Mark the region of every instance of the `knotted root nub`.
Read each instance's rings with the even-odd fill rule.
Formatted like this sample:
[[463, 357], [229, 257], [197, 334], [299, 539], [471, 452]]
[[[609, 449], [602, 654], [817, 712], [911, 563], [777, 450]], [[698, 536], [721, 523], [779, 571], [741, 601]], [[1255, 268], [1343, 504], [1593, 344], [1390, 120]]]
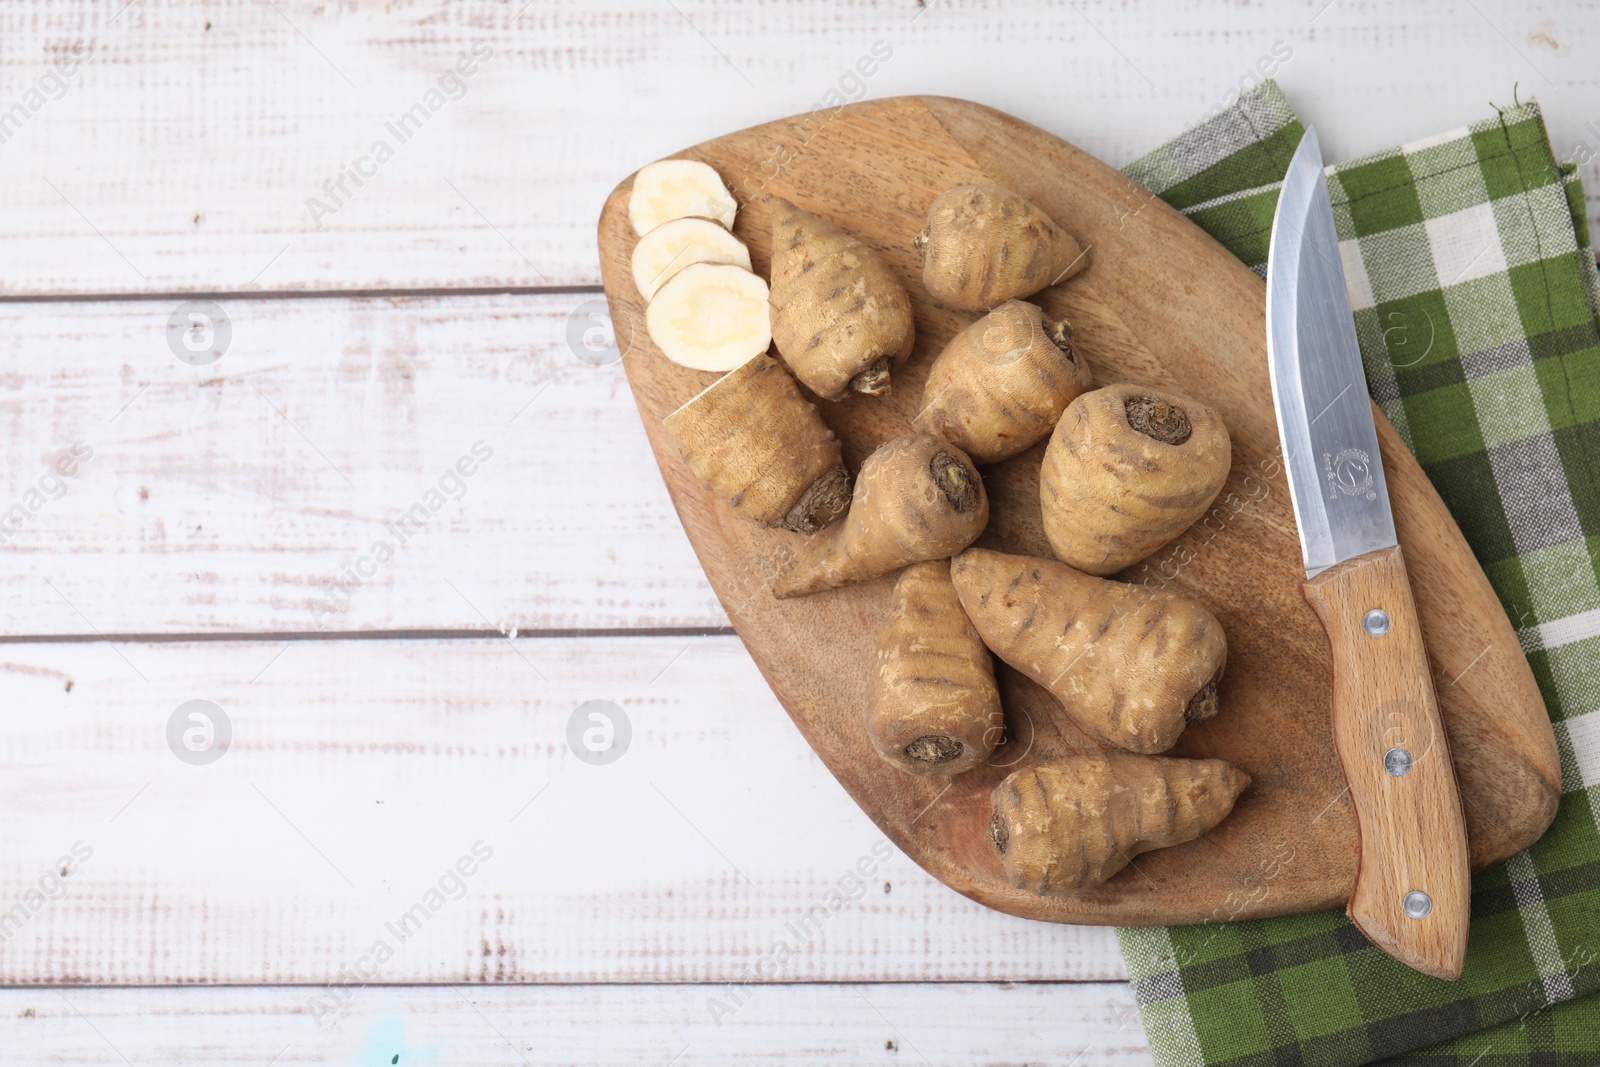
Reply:
[[1184, 719], [1187, 725], [1215, 717], [1219, 709], [1218, 692], [1220, 673], [1211, 679], [1191, 697], [1185, 708]]
[[1001, 813], [997, 810], [993, 812], [990, 823], [988, 835], [1001, 856], [1005, 855], [1009, 842], [1009, 831]]
[[1052, 321], [1045, 319], [1043, 324], [1047, 337], [1069, 360], [1073, 365], [1077, 366], [1079, 358], [1071, 341], [1073, 334], [1070, 324], [1066, 320]]
[[1166, 444], [1177, 446], [1189, 440], [1192, 434], [1192, 427], [1189, 417], [1180, 407], [1148, 397], [1136, 396], [1128, 399], [1124, 404], [1129, 425], [1135, 430], [1153, 439]]
[[981, 488], [977, 483], [975, 473], [965, 464], [948, 452], [940, 451], [934, 455], [930, 463], [929, 470], [935, 482], [944, 493], [952, 508], [958, 513], [966, 514], [982, 501]]
[[937, 734], [929, 734], [915, 739], [904, 747], [905, 752], [908, 757], [923, 763], [932, 764], [941, 764], [959, 758], [965, 749], [962, 742], [947, 735]]
[[810, 534], [834, 521], [848, 508], [851, 496], [850, 476], [843, 466], [839, 465], [826, 472], [806, 489], [792, 507], [781, 524], [784, 528], [803, 534]]
[[890, 357], [884, 356], [879, 358], [851, 379], [849, 386], [851, 391], [871, 396], [888, 395], [891, 390], [890, 374], [892, 365]]

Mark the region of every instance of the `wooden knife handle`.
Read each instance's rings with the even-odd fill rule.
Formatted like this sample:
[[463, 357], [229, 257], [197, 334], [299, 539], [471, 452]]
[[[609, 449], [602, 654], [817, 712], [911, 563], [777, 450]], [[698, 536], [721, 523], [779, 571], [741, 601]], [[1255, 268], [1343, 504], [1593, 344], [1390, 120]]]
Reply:
[[1363, 934], [1386, 953], [1418, 971], [1449, 980], [1460, 977], [1466, 949], [1470, 908], [1469, 862], [1463, 810], [1401, 549], [1397, 545], [1347, 560], [1309, 579], [1302, 589], [1330, 639], [1333, 670], [1332, 722], [1335, 744], [1356, 815], [1359, 837], [1358, 870], [1347, 913]]

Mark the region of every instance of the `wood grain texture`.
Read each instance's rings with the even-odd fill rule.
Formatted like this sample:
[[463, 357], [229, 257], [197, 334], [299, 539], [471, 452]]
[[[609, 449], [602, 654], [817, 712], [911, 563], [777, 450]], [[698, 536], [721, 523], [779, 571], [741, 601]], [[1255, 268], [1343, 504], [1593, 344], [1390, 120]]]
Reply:
[[[1467, 946], [1470, 911], [1469, 859], [1463, 811], [1447, 737], [1442, 727], [1428, 661], [1402, 550], [1397, 545], [1343, 561], [1306, 581], [1303, 592], [1328, 634], [1333, 667], [1332, 720], [1334, 743], [1356, 816], [1359, 846], [1358, 869], [1347, 910], [1353, 922], [1374, 943], [1405, 965], [1442, 979], [1460, 978]], [[1430, 908], [1423, 914], [1408, 914], [1407, 897], [1418, 892], [1425, 894]], [[1409, 767], [1397, 773], [1386, 765], [1387, 752], [1403, 751]], [[1367, 615], [1382, 611], [1386, 620], [1368, 628]]]
[[[1031, 923], [987, 910], [947, 889], [889, 846], [795, 731], [736, 638], [610, 638], [25, 644], [1, 646], [0, 819], [0, 984], [344, 983], [352, 973], [379, 983], [1007, 981], [1095, 980], [1126, 977], [1112, 930]], [[184, 764], [168, 746], [169, 719], [188, 700], [214, 701], [231, 722], [232, 747], [210, 766]], [[576, 759], [568, 728], [575, 709], [591, 700], [611, 701], [631, 725], [631, 742], [619, 760], [598, 767]], [[494, 855], [434, 901], [426, 894], [480, 840]], [[93, 852], [62, 878], [54, 864], [80, 841]], [[434, 905], [418, 928], [417, 903]]]
[[[683, 153], [716, 166], [747, 205], [736, 226], [760, 272], [769, 264], [768, 213], [758, 198], [768, 192], [847, 225], [890, 260], [914, 295], [919, 343], [889, 399], [853, 398], [823, 411], [854, 466], [879, 443], [906, 432], [932, 355], [971, 319], [933, 306], [921, 291], [911, 242], [936, 194], [955, 184], [998, 180], [1038, 203], [1091, 249], [1085, 273], [1038, 298], [1047, 313], [1068, 319], [1098, 381], [1136, 381], [1173, 387], [1219, 410], [1232, 433], [1234, 466], [1217, 507], [1170, 548], [1125, 574], [1202, 600], [1229, 633], [1229, 670], [1221, 688], [1222, 715], [1187, 730], [1175, 754], [1229, 758], [1255, 779], [1228, 821], [1199, 840], [1147, 855], [1097, 890], [1070, 898], [1041, 899], [1011, 888], [986, 837], [989, 791], [1019, 761], [1084, 749], [1088, 739], [1057, 724], [1048, 695], [1008, 670], [1001, 673], [1013, 736], [984, 769], [943, 785], [908, 780], [872, 755], [859, 723], [874, 634], [887, 610], [892, 576], [780, 605], [769, 593], [771, 576], [798, 536], [744, 525], [688, 475], [659, 422], [710, 379], [668, 363], [641, 337], [623, 359], [646, 427], [690, 539], [738, 630], [795, 722], [843, 784], [900, 847], [947, 884], [1002, 911], [1062, 922], [1139, 923], [1196, 922], [1308, 910], [1344, 902], [1353, 883], [1356, 828], [1333, 751], [1328, 718], [1329, 657], [1321, 629], [1299, 594], [1300, 556], [1277, 447], [1265, 362], [1263, 282], [1185, 219], [1085, 153], [1026, 124], [975, 104], [926, 96], [852, 105], [823, 124], [805, 115], [722, 137]], [[1559, 770], [1548, 717], [1508, 621], [1439, 497], [1381, 416], [1380, 441], [1402, 542], [1412, 562], [1421, 619], [1467, 804], [1474, 865], [1491, 863], [1523, 848], [1548, 826], [1559, 791]], [[1037, 495], [1040, 445], [988, 471], [992, 521], [980, 545], [1046, 556]], [[608, 199], [598, 231], [612, 307], [642, 312], [627, 269], [634, 238], [625, 217], [628, 180]]]
[[1123, 983], [1033, 984], [841, 985], [751, 986], [738, 1010], [713, 1017], [711, 1006], [723, 991], [697, 985], [367, 988], [356, 992], [342, 1018], [316, 1017], [308, 1003], [318, 991], [302, 987], [204, 989], [0, 990], [0, 1042], [11, 1064], [57, 1067], [130, 1063], [185, 1067], [296, 1067], [406, 1064], [457, 1067], [694, 1065], [875, 1067], [887, 1063], [932, 1063], [947, 1067], [1018, 1067], [1070, 1063], [1075, 1067], [1148, 1067], [1154, 1062], [1145, 1044], [1131, 990]]
[[[1331, 161], [1465, 126], [1519, 92], [1545, 103], [1554, 144], [1566, 156], [1585, 144], [1590, 218], [1600, 220], [1600, 25], [1580, 0], [1418, 6], [1403, 0], [1142, 6], [1094, 0], [1066, 9], [1047, 2], [872, 0], [784, 5], [781, 13], [699, 0], [516, 0], [321, 2], [314, 0], [141, 0], [131, 5], [14, 0], [0, 8], [0, 113], [15, 106], [79, 42], [92, 56], [5, 135], [0, 154], [7, 194], [0, 203], [0, 292], [60, 294], [597, 283], [590, 220], [616, 176], [691, 142], [821, 104], [829, 91], [852, 97], [936, 91], [980, 100], [1067, 137], [1097, 157], [1121, 166], [1192, 125], [1265, 70], [1274, 71], [1299, 111], [1321, 131]], [[403, 143], [385, 126], [417, 104], [477, 41], [495, 53]], [[877, 40], [893, 48], [893, 58], [865, 79], [854, 68]], [[335, 198], [323, 189], [360, 163], [370, 174]], [[379, 168], [362, 162], [381, 138], [395, 151]], [[338, 210], [313, 218], [313, 196]]]

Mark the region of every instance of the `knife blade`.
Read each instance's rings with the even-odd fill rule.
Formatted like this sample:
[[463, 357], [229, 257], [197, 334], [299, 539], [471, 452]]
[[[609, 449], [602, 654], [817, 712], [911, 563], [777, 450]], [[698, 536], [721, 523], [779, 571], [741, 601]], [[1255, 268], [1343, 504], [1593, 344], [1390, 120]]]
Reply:
[[1464, 817], [1420, 626], [1395, 527], [1317, 135], [1308, 127], [1288, 167], [1274, 216], [1267, 274], [1267, 326], [1270, 377], [1287, 478], [1307, 575], [1302, 591], [1328, 636], [1333, 666], [1331, 717], [1335, 746], [1356, 815], [1359, 840], [1356, 877], [1347, 911], [1354, 924], [1379, 948], [1411, 968], [1443, 978], [1460, 977], [1466, 948], [1469, 912], [1469, 869]]

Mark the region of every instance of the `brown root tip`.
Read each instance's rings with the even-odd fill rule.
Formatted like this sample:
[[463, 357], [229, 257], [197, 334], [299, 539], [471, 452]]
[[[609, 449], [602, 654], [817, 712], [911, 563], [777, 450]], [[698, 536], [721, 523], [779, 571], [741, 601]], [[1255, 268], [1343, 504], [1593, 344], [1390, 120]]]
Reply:
[[803, 534], [810, 534], [836, 520], [847, 510], [851, 497], [850, 475], [841, 464], [826, 472], [809, 486], [791, 508], [782, 522], [782, 527]]
[[925, 764], [936, 765], [949, 762], [960, 757], [965, 749], [963, 743], [955, 738], [940, 734], [930, 734], [917, 738], [905, 746], [904, 754], [911, 759]]
[[850, 380], [849, 388], [852, 391], [872, 396], [888, 395], [891, 390], [890, 376], [891, 372], [891, 359], [885, 356], [879, 358]]
[[1214, 677], [1192, 696], [1185, 708], [1184, 719], [1186, 726], [1214, 717], [1220, 708], [1217, 693], [1219, 679]]
[[915, 235], [912, 241], [912, 246], [919, 256], [924, 256], [928, 244], [930, 240], [929, 229], [925, 228]]
[[1192, 426], [1188, 416], [1181, 408], [1150, 397], [1130, 397], [1125, 403], [1125, 413], [1131, 428], [1157, 441], [1175, 446], [1185, 443], [1192, 436]]
[[957, 513], [964, 514], [977, 507], [981, 498], [981, 487], [976, 472], [947, 451], [940, 451], [933, 456], [929, 468], [931, 476], [943, 492], [951, 506]]
[[1044, 326], [1047, 337], [1073, 364], [1077, 363], [1078, 357], [1072, 342], [1073, 332], [1069, 323], [1065, 320], [1054, 322], [1045, 319]]
[[1003, 856], [1006, 852], [1009, 844], [1009, 831], [1003, 818], [999, 811], [995, 811], [992, 815], [988, 832], [988, 836], [994, 844], [999, 854]]

